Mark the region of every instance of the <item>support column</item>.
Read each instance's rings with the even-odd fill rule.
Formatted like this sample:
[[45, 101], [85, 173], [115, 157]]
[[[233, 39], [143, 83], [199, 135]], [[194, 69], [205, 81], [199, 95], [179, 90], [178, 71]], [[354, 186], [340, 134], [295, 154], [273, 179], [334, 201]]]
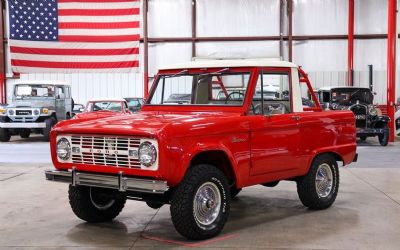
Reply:
[[293, 0], [287, 0], [288, 20], [288, 58], [291, 63], [292, 61], [292, 54], [293, 42], [292, 25], [292, 20], [293, 4]]
[[196, 55], [196, 33], [197, 33], [196, 29], [197, 25], [196, 23], [197, 13], [197, 9], [196, 0], [192, 0], [192, 22], [191, 20], [192, 28], [192, 57], [193, 59]]
[[148, 0], [144, 0], [143, 3], [143, 34], [144, 54], [144, 60], [143, 64], [144, 70], [144, 98], [147, 98], [149, 90], [148, 81], [149, 83], [148, 60]]
[[353, 64], [354, 48], [354, 0], [348, 0], [349, 4], [348, 23], [348, 82], [347, 80], [348, 86], [353, 86], [354, 84], [354, 68]]
[[0, 27], [0, 37], [1, 41], [0, 48], [0, 103], [6, 103], [6, 72], [5, 65], [6, 67], [5, 58], [5, 44], [4, 33], [5, 24], [4, 26], [5, 20], [4, 14], [5, 10], [5, 2], [2, 0], [0, 0], [0, 20], [2, 21]]
[[387, 109], [388, 115], [391, 120], [389, 124], [390, 132], [389, 141], [394, 142], [395, 129], [394, 125], [395, 103], [396, 69], [396, 46], [397, 30], [396, 26], [397, 18], [397, 0], [389, 0], [388, 9], [388, 28], [387, 51]]

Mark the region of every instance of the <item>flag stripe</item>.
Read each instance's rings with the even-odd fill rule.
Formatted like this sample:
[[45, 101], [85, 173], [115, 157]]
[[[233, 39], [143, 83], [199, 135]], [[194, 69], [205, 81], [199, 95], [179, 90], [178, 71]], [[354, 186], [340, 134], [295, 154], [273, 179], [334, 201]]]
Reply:
[[118, 2], [140, 2], [140, 0], [78, 0], [80, 1], [74, 0], [58, 0], [58, 3], [78, 3], [105, 3], [109, 2], [113, 3]]
[[139, 54], [139, 48], [114, 49], [64, 49], [58, 48], [60, 49], [42, 48], [28, 48], [24, 47], [10, 46], [10, 53], [28, 54], [49, 55], [84, 55], [101, 56], [124, 55], [135, 54]]
[[139, 33], [139, 29], [132, 28], [134, 29], [87, 29], [89, 30], [83, 29], [60, 29], [58, 35], [59, 33], [59, 36], [109, 36], [117, 36], [132, 35], [137, 34]]
[[59, 72], [68, 73], [112, 73], [116, 72], [121, 73], [128, 73], [132, 72], [132, 67], [110, 68], [103, 68], [91, 69], [83, 68], [85, 69], [73, 68], [47, 68], [35, 67], [15, 66], [13, 64], [13, 68], [14, 72], [25, 73], [30, 73], [34, 72], [39, 73], [61, 73]]
[[127, 22], [140, 21], [140, 15], [123, 15], [118, 17], [112, 16], [59, 16], [58, 19], [59, 22], [78, 22], [76, 21], [85, 22], [103, 23], [106, 22], [114, 23]]
[[110, 36], [79, 36], [77, 35], [73, 36], [67, 35], [65, 36], [59, 35], [59, 40], [65, 42], [99, 42], [99, 43], [103, 42], [107, 43], [110, 42], [139, 41], [140, 39], [140, 35], [136, 34], [134, 35], [130, 35]]
[[14, 40], [10, 40], [10, 46], [24, 47], [31, 48], [42, 48], [65, 49], [116, 49], [135, 48], [139, 47], [139, 41], [133, 41], [113, 43], [82, 43], [60, 42], [47, 42], [37, 41], [31, 42], [33, 41]]
[[137, 15], [141, 12], [139, 8], [131, 8], [129, 9], [59, 9], [57, 13], [61, 16], [110, 16], [129, 15]]
[[93, 56], [93, 55], [65, 55], [61, 56], [57, 55], [50, 55], [28, 54], [24, 54], [14, 53], [13, 59], [18, 60], [34, 61], [47, 62], [85, 62], [91, 62], [95, 63], [100, 62], [110, 62], [133, 61], [137, 61], [139, 58], [137, 54], [123, 55], [98, 56], [98, 55]]
[[139, 21], [135, 21], [133, 22], [129, 22], [109, 23], [92, 23], [84, 22], [64, 23], [59, 23], [59, 28], [62, 29], [111, 29], [132, 28], [140, 28], [140, 23]]
[[109, 2], [93, 3], [89, 3], [81, 2], [75, 1], [77, 2], [64, 3], [60, 3], [59, 1], [58, 8], [61, 9], [112, 9], [120, 9], [139, 8], [140, 6], [140, 2], [131, 2], [133, 1], [127, 2]]
[[106, 68], [118, 68], [135, 67], [139, 67], [139, 61], [131, 61], [109, 62], [102, 62], [98, 63], [94, 62], [59, 62], [55, 61], [51, 62], [43, 61], [20, 60], [13, 59], [12, 58], [11, 63], [16, 66], [34, 67], [53, 68], [78, 68], [83, 69]]

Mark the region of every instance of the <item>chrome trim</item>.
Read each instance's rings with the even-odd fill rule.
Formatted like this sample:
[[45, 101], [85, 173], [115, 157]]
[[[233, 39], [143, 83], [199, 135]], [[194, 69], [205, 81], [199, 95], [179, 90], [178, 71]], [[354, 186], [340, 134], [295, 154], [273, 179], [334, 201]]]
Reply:
[[76, 169], [72, 169], [72, 171], [46, 170], [45, 173], [46, 179], [50, 181], [69, 183], [74, 186], [84, 186], [106, 188], [118, 190], [122, 192], [129, 191], [139, 192], [144, 193], [151, 193], [162, 194], [166, 192], [169, 188], [166, 181], [156, 180], [143, 179], [124, 176], [122, 170], [117, 176], [113, 175], [103, 175], [93, 174], [81, 172], [76, 171]]
[[42, 122], [38, 123], [32, 122], [25, 122], [27, 123], [21, 122], [8, 122], [6, 123], [0, 123], [0, 128], [46, 128], [46, 123]]

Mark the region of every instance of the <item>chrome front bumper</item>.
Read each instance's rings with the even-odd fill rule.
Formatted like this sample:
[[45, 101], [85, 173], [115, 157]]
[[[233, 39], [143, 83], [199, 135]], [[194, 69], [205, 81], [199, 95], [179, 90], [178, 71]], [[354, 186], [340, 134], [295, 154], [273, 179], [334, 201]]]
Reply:
[[130, 191], [145, 193], [149, 193], [162, 194], [166, 192], [169, 188], [167, 185], [166, 181], [144, 179], [134, 178], [123, 176], [122, 171], [118, 176], [110, 175], [103, 175], [86, 173], [82, 172], [78, 172], [73, 169], [72, 171], [68, 171], [48, 170], [45, 171], [46, 179], [50, 181], [62, 182], [69, 183], [73, 186], [78, 186], [78, 185], [104, 188], [115, 189], [121, 191], [121, 192]]
[[36, 123], [32, 122], [26, 123], [12, 122], [8, 122], [6, 123], [0, 123], [0, 128], [11, 128], [9, 129], [16, 128], [28, 128], [26, 129], [33, 128], [46, 128], [46, 123], [42, 122], [43, 123]]

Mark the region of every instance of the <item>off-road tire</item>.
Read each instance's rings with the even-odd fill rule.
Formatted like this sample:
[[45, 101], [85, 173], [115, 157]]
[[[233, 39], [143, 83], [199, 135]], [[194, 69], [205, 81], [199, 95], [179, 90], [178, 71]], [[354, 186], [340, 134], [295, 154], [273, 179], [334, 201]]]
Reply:
[[[72, 209], [76, 216], [81, 219], [90, 223], [97, 223], [109, 221], [113, 220], [122, 210], [125, 204], [126, 199], [116, 198], [113, 199], [114, 201], [111, 206], [105, 209], [100, 209], [93, 204], [90, 191], [91, 189], [90, 187], [80, 186], [75, 186], [70, 185], [68, 195], [69, 193], [69, 202]], [[102, 189], [95, 189], [101, 192]]]
[[[222, 230], [226, 222], [229, 215], [231, 195], [226, 176], [218, 169], [212, 165], [202, 164], [190, 166], [183, 180], [175, 190], [172, 196], [170, 210], [173, 224], [178, 232], [185, 237], [192, 240], [201, 240], [213, 237], [219, 234]], [[211, 183], [217, 187], [221, 198], [221, 204], [219, 212], [215, 220], [210, 225], [202, 226], [196, 221], [194, 210], [194, 200], [196, 193], [201, 186], [207, 183]]]
[[45, 120], [46, 126], [43, 130], [43, 135], [45, 139], [45, 141], [49, 141], [50, 139], [50, 133], [52, 128], [56, 123], [56, 119], [54, 117], [50, 117]]
[[10, 141], [11, 136], [8, 130], [9, 129], [1, 128], [0, 129], [0, 142], [6, 142]]
[[31, 133], [30, 129], [22, 129], [19, 134], [21, 138], [25, 138], [23, 139], [29, 138]]
[[[325, 209], [331, 206], [334, 202], [337, 196], [338, 191], [339, 187], [339, 174], [337, 162], [333, 156], [328, 154], [324, 154], [316, 157], [313, 161], [311, 166], [307, 175], [297, 180], [297, 191], [300, 199], [303, 205], [313, 210], [318, 210]], [[324, 163], [328, 164], [330, 169], [332, 172], [332, 188], [329, 194], [325, 197], [320, 197], [317, 192], [316, 187], [316, 177], [318, 169]]]
[[[385, 134], [382, 134], [378, 135], [379, 142], [381, 146], [387, 146], [389, 141], [389, 131], [385, 132], [383, 133]], [[387, 128], [387, 126], [384, 127]]]
[[230, 190], [231, 194], [231, 199], [235, 198], [242, 190], [242, 188], [239, 188], [239, 189], [233, 186], [233, 188], [232, 186]]
[[149, 206], [149, 207], [153, 209], [157, 209], [161, 208], [164, 204], [163, 203], [149, 202], [149, 201], [145, 203]]
[[362, 142], [366, 141], [367, 137], [365, 136], [360, 136], [359, 138]]

